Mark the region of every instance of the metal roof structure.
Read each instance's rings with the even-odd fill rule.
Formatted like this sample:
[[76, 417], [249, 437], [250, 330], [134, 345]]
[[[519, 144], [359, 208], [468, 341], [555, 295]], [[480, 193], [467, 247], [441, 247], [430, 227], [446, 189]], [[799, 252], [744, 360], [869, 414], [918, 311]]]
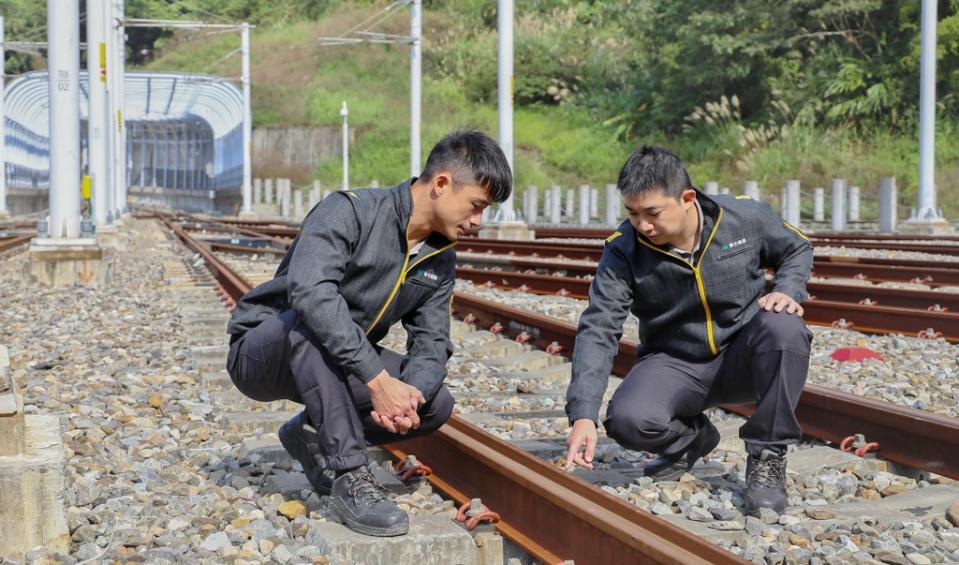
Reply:
[[[242, 181], [243, 149], [242, 145], [243, 101], [241, 92], [231, 83], [219, 77], [199, 74], [162, 72], [126, 72], [124, 86], [124, 122], [127, 127], [127, 178], [130, 186], [148, 186], [178, 189], [239, 190]], [[5, 91], [7, 166], [9, 186], [47, 188], [49, 165], [49, 84], [47, 71], [36, 71], [23, 74], [9, 83]], [[88, 114], [87, 72], [80, 72], [80, 116], [85, 125]], [[86, 126], [81, 128], [82, 147], [86, 147]]]

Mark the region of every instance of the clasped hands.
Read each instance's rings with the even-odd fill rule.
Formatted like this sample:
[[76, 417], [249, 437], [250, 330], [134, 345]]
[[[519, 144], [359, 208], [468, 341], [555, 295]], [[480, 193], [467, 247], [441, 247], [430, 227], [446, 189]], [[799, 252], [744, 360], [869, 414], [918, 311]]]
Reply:
[[420, 405], [425, 404], [425, 397], [418, 389], [390, 375], [387, 371], [383, 370], [367, 384], [371, 392], [372, 409], [371, 416], [376, 423], [390, 432], [405, 435], [411, 429], [418, 429], [420, 425], [420, 418], [417, 411]]

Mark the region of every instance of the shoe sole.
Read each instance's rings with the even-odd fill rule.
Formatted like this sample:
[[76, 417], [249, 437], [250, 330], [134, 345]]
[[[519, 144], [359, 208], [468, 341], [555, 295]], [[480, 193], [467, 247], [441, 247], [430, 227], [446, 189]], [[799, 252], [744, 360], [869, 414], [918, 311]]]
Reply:
[[688, 471], [684, 469], [679, 469], [665, 474], [653, 475], [644, 475], [644, 476], [652, 478], [654, 482], [669, 481], [674, 481], [678, 479]]
[[377, 537], [393, 537], [407, 534], [409, 529], [408, 521], [385, 528], [380, 528], [360, 523], [350, 518], [348, 510], [343, 502], [338, 498], [333, 498], [331, 507], [343, 523], [351, 530], [366, 535]]
[[[304, 463], [304, 458], [309, 458], [309, 453], [303, 454], [300, 446], [304, 444], [297, 435], [295, 431], [285, 432], [286, 428], [282, 427], [278, 435], [282, 446], [293, 458], [300, 462], [308, 479], [310, 474], [307, 470], [307, 463]], [[327, 487], [317, 487], [311, 480], [310, 483], [316, 493], [320, 495], [330, 495], [332, 484]], [[316, 471], [316, 465], [312, 464], [314, 471]]]

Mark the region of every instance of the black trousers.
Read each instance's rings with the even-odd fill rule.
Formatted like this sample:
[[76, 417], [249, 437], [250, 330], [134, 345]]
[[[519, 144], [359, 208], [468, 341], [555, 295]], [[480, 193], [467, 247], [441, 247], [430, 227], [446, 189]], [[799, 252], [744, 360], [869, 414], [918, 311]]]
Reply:
[[739, 431], [749, 453], [758, 454], [765, 447], [778, 447], [797, 442], [803, 434], [794, 412], [807, 377], [812, 334], [797, 315], [760, 310], [724, 351], [712, 359], [704, 361], [688, 361], [659, 352], [642, 356], [612, 396], [603, 423], [608, 435], [626, 448], [667, 455], [682, 454], [708, 422], [703, 410], [721, 403], [757, 402], [757, 409]]
[[[287, 310], [257, 326], [231, 344], [227, 362], [227, 369], [235, 386], [246, 396], [264, 402], [285, 399], [304, 404], [308, 415], [318, 433], [326, 467], [335, 470], [347, 470], [368, 463], [366, 446], [395, 442], [427, 434], [441, 427], [451, 417], [454, 401], [444, 385], [418, 409], [421, 426], [404, 435], [389, 432], [374, 422], [370, 414], [372, 407], [370, 392], [366, 384], [347, 376], [335, 365], [292, 310]], [[379, 352], [386, 369], [393, 376], [399, 378], [402, 355], [383, 349]]]

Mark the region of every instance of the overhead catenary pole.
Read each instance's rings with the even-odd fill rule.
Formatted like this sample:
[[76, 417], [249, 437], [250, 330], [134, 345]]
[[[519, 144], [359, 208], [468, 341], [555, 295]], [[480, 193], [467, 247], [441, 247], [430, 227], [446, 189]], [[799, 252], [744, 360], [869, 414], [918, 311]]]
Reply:
[[88, 155], [89, 171], [93, 185], [93, 212], [94, 224], [99, 228], [106, 228], [112, 218], [109, 196], [110, 177], [107, 166], [107, 152], [110, 146], [108, 141], [111, 131], [107, 102], [107, 57], [106, 34], [108, 33], [106, 0], [86, 0], [86, 11], [88, 90]]
[[251, 88], [250, 63], [250, 31], [249, 24], [245, 22], [242, 24], [241, 41], [242, 73], [243, 107], [243, 129], [242, 133], [243, 151], [242, 205], [241, 213], [253, 214], [252, 199], [252, 170], [251, 155], [252, 133]]
[[112, 0], [113, 8], [112, 28], [114, 40], [114, 47], [111, 59], [114, 71], [112, 75], [113, 90], [111, 95], [112, 103], [112, 115], [114, 130], [113, 142], [114, 193], [115, 201], [113, 205], [117, 218], [126, 211], [127, 193], [126, 162], [126, 132], [124, 110], [125, 50], [124, 0]]
[[410, 68], [411, 76], [410, 93], [411, 115], [410, 138], [410, 176], [418, 176], [421, 172], [421, 137], [420, 132], [422, 97], [422, 0], [411, 0], [411, 36], [410, 55], [411, 59]]
[[934, 220], [939, 218], [936, 195], [935, 176], [935, 93], [936, 67], [935, 54], [936, 48], [937, 0], [921, 0], [921, 46], [920, 81], [920, 152], [918, 205], [915, 220]]
[[348, 117], [349, 113], [346, 101], [344, 99], [341, 109], [340, 114], [343, 120], [342, 125], [342, 164], [343, 171], [342, 190], [349, 190], [349, 140]]
[[80, 234], [80, 166], [79, 47], [79, 0], [47, 0], [48, 49], [49, 113], [50, 140], [49, 237], [56, 239], [77, 238]]
[[5, 107], [4, 103], [5, 91], [5, 66], [3, 63], [5, 60], [4, 36], [5, 24], [4, 17], [0, 15], [0, 217], [5, 216], [9, 214], [7, 206], [6, 159], [5, 128]]
[[[511, 168], [515, 173], [513, 147], [513, 0], [498, 0], [498, 135], [499, 143]], [[497, 220], [501, 222], [512, 222], [516, 220], [513, 204], [512, 191], [510, 195], [500, 206]]]

